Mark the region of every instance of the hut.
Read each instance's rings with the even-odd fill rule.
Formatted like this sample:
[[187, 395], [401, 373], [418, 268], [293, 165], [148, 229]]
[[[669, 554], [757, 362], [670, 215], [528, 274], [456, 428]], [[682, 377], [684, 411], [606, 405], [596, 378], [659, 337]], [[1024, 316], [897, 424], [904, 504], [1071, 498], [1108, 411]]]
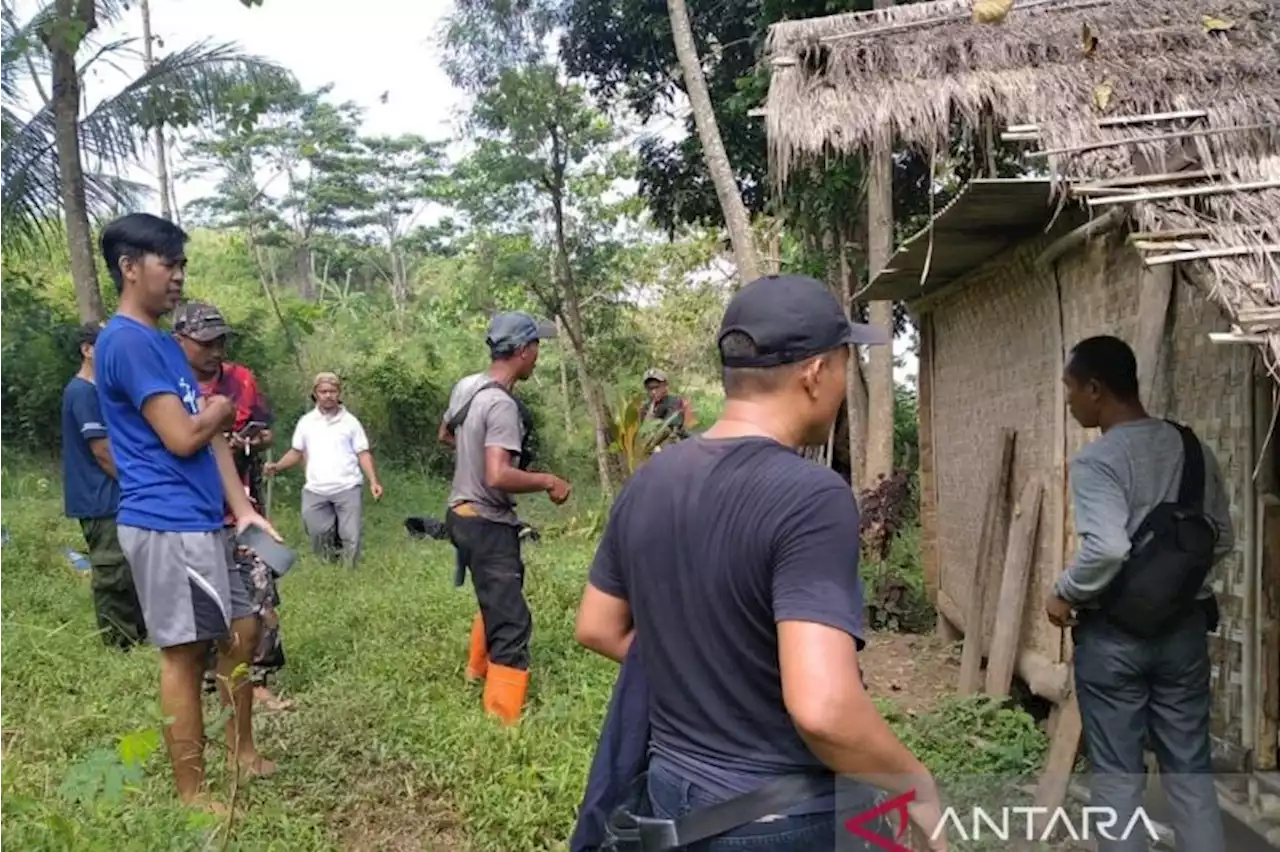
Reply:
[[[1043, 600], [1075, 548], [1066, 464], [1091, 438], [1066, 412], [1060, 378], [1066, 350], [1084, 336], [1109, 332], [1128, 340], [1138, 353], [1143, 395], [1151, 413], [1189, 423], [1214, 450], [1226, 477], [1238, 544], [1216, 576], [1223, 621], [1212, 639], [1215, 753], [1225, 770], [1275, 770], [1280, 753], [1280, 496], [1275, 459], [1280, 307], [1280, 4], [1272, 0], [974, 0], [940, 0], [774, 25], [766, 56], [774, 71], [764, 114], [773, 175], [778, 182], [834, 152], [853, 154], [907, 145], [941, 161], [958, 130], [984, 147], [996, 137], [1023, 146], [1030, 178], [972, 180], [877, 272], [862, 298], [904, 300], [920, 332], [919, 395], [924, 556], [927, 585], [945, 622], [990, 644], [1000, 582], [975, 573], [992, 569], [978, 551], [1001, 429], [1016, 430], [1008, 495], [1036, 477], [1045, 484], [1016, 645], [1016, 670], [1035, 692], [1059, 702], [1069, 693], [1070, 641], [1043, 616]], [[966, 625], [970, 589], [986, 587], [985, 619]]]

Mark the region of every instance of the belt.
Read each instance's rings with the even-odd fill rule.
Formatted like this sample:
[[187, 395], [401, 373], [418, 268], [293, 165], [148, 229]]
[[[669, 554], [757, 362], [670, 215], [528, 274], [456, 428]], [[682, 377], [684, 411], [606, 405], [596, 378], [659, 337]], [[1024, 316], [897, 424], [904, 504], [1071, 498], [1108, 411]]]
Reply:
[[480, 513], [469, 503], [461, 503], [451, 507], [452, 511], [460, 517], [475, 518], [481, 517]]

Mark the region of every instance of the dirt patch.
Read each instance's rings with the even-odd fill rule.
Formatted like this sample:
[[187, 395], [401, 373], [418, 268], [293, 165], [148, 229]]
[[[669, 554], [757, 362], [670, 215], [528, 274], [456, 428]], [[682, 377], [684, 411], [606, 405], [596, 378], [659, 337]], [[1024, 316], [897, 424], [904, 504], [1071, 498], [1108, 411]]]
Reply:
[[340, 847], [348, 852], [465, 852], [470, 844], [457, 817], [428, 790], [418, 789], [406, 781], [412, 776], [408, 770], [401, 772], [392, 767], [381, 767], [377, 776], [361, 776], [352, 779], [346, 801], [332, 812], [331, 822], [337, 830]]
[[874, 633], [869, 639], [860, 657], [870, 693], [875, 697], [891, 701], [903, 711], [912, 714], [926, 713], [943, 697], [955, 693], [959, 674], [959, 649], [953, 643], [945, 642], [933, 634]]

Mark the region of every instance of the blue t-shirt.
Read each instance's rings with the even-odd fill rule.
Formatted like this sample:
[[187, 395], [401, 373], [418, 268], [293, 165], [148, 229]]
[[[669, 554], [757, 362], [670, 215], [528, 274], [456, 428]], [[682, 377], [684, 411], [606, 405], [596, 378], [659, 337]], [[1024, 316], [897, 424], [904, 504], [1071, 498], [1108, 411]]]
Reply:
[[[653, 760], [722, 800], [750, 791], [776, 776], [794, 773], [830, 774], [798, 734], [783, 702], [776, 623], [785, 620], [815, 621], [843, 631], [863, 645], [863, 596], [858, 571], [859, 513], [851, 490], [838, 475], [768, 438], [714, 439], [699, 437], [663, 449], [629, 480], [614, 505], [589, 575], [595, 588], [629, 602], [648, 686]], [[791, 810], [795, 813], [830, 809], [834, 801], [828, 796]]]
[[116, 514], [120, 498], [119, 485], [100, 466], [91, 449], [90, 441], [107, 438], [106, 427], [102, 417], [94, 384], [76, 375], [64, 388], [61, 417], [64, 488], [64, 510], [67, 517], [76, 519], [109, 517]]
[[199, 385], [180, 346], [170, 335], [121, 315], [115, 315], [100, 333], [95, 348], [98, 397], [110, 436], [112, 453], [118, 469], [121, 496], [117, 523], [149, 530], [171, 532], [206, 532], [223, 528], [223, 488], [212, 449], [206, 445], [187, 458], [171, 453], [141, 413], [144, 403], [155, 394], [175, 394], [193, 416], [198, 412]]

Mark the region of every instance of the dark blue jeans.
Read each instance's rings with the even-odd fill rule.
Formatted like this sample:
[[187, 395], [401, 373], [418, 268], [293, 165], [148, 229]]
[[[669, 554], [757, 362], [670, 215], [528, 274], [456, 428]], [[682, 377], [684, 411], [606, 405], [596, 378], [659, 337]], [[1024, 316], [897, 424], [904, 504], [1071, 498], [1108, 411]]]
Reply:
[[[688, 852], [736, 852], [740, 850], [769, 850], [773, 852], [833, 852], [837, 842], [837, 822], [834, 812], [824, 812], [751, 823], [707, 841], [687, 847]], [[648, 790], [655, 817], [677, 819], [695, 810], [700, 810], [719, 803], [701, 788], [661, 767], [650, 763], [648, 778]]]

